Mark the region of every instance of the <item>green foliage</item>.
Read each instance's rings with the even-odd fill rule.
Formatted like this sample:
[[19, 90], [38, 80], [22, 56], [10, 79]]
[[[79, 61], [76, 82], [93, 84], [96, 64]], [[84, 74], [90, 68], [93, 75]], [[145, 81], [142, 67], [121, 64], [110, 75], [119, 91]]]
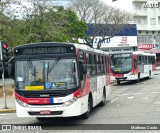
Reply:
[[7, 18], [4, 14], [0, 13], [0, 19], [3, 15], [5, 21], [4, 23], [0, 23], [0, 36], [4, 36], [0, 38], [5, 39], [10, 46], [14, 46], [35, 42], [55, 42], [53, 41], [62, 42], [78, 42], [78, 38], [85, 38], [86, 36], [87, 25], [84, 21], [79, 21], [78, 18], [74, 12], [63, 8], [64, 7], [54, 7], [45, 9], [41, 6], [35, 7], [31, 14], [28, 13], [25, 18], [21, 19], [15, 18], [17, 17], [11, 18]]

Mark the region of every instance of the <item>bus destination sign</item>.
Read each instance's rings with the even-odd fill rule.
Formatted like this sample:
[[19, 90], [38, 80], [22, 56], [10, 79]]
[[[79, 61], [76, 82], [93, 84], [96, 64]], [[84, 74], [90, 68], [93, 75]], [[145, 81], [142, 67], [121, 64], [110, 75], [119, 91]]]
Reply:
[[74, 53], [74, 47], [67, 47], [57, 46], [55, 47], [29, 47], [20, 49], [20, 48], [15, 50], [15, 55], [32, 55], [45, 54], [49, 54], [64, 53]]
[[124, 54], [117, 54], [111, 55], [116, 58], [119, 57], [131, 57], [132, 54], [128, 53]]

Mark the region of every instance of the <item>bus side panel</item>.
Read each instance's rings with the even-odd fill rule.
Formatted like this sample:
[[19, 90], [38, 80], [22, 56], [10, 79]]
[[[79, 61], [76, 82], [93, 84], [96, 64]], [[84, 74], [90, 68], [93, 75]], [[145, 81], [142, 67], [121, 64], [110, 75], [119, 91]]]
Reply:
[[97, 104], [101, 102], [103, 97], [103, 89], [106, 85], [106, 79], [105, 81], [106, 76], [104, 75], [102, 76], [98, 76], [97, 79]]
[[152, 71], [156, 71], [156, 64], [152, 64]]
[[106, 78], [105, 76], [106, 80], [106, 85], [105, 83], [106, 89], [106, 98], [107, 98], [111, 91], [110, 84], [110, 74], [106, 74]]
[[88, 107], [88, 97], [91, 90], [91, 85], [90, 87], [91, 83], [91, 82], [89, 78], [88, 79], [88, 75], [86, 75], [86, 78], [84, 88], [82, 90], [82, 98], [81, 96], [82, 102], [82, 109], [81, 114], [83, 114], [87, 111]]
[[93, 107], [97, 105], [97, 99], [96, 101], [97, 97], [97, 77], [96, 76], [91, 78], [90, 79], [90, 88], [92, 93], [93, 103]]

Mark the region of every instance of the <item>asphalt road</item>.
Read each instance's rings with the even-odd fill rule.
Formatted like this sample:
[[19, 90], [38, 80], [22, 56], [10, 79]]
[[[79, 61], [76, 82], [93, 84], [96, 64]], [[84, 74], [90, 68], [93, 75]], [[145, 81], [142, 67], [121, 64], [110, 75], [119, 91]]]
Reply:
[[[61, 132], [58, 130], [66, 130], [65, 132], [86, 132], [92, 132], [92, 128], [94, 129], [98, 128], [97, 129], [103, 128], [109, 125], [103, 125], [102, 124], [137, 124], [154, 124], [153, 126], [156, 124], [160, 124], [160, 75], [154, 75], [156, 76], [151, 79], [144, 79], [137, 83], [129, 82], [123, 82], [120, 86], [115, 83], [111, 85], [111, 95], [108, 97], [106, 105], [103, 107], [98, 107], [94, 108], [90, 117], [86, 120], [82, 120], [79, 118], [69, 118], [65, 119], [59, 118], [54, 118], [44, 121], [39, 121], [34, 118], [17, 118], [15, 113], [5, 114], [0, 114], [0, 124], [20, 124], [39, 125], [43, 126], [42, 129], [51, 129], [46, 131], [48, 132], [52, 132], [52, 130], [58, 129], [60, 129], [55, 131], [57, 132]], [[122, 131], [116, 130], [106, 131], [102, 130], [101, 132], [115, 132], [113, 133], [122, 132], [131, 132], [129, 131]], [[135, 130], [135, 132], [145, 132], [147, 131], [139, 130]], [[79, 124], [77, 127], [73, 124]], [[96, 130], [93, 132], [100, 132]], [[118, 126], [116, 125], [110, 125], [111, 126]], [[151, 130], [150, 130], [146, 132], [151, 132]], [[77, 129], [79, 131], [74, 131]], [[92, 125], [87, 125], [87, 124], [91, 124]], [[93, 124], [97, 124], [98, 125], [93, 125]], [[90, 129], [91, 130], [86, 130], [86, 129]], [[57, 124], [56, 126], [54, 125]], [[70, 124], [72, 125], [67, 125]], [[80, 125], [83, 124], [85, 125]], [[158, 132], [160, 131], [155, 131]]]

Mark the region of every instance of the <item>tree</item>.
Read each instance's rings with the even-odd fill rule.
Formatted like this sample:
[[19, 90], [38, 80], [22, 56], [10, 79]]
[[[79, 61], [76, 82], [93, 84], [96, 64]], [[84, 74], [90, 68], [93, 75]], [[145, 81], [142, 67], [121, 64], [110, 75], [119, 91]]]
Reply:
[[[5, 5], [12, 7], [6, 11], [11, 13], [7, 13], [9, 19], [9, 23], [8, 27], [6, 22], [2, 25], [7, 27], [6, 33], [2, 33], [2, 34], [6, 34], [7, 39], [9, 43], [13, 45], [13, 46], [20, 45], [27, 43], [36, 42], [48, 42], [52, 41], [67, 42], [78, 42], [78, 38], [84, 38], [86, 35], [85, 31], [87, 30], [87, 26], [85, 22], [79, 20], [76, 14], [72, 11], [68, 9], [64, 9], [63, 7], [59, 7], [55, 6], [51, 3], [53, 0], [48, 1], [40, 0], [42, 1], [36, 0], [30, 0], [28, 4], [24, 4], [23, 2], [15, 0], [14, 2], [12, 1], [8, 1]], [[16, 8], [13, 8], [13, 3]], [[1, 5], [1, 8], [5, 9], [3, 5], [3, 8]], [[5, 10], [2, 11], [5, 13]]]
[[[132, 14], [118, 8], [112, 7], [103, 3], [104, 2], [100, 2], [97, 0], [78, 0], [71, 5], [73, 6], [70, 6], [70, 9], [77, 13], [77, 15], [81, 21], [82, 20], [86, 22], [86, 23], [94, 25], [94, 31], [93, 31], [91, 36], [85, 39], [85, 42], [92, 46], [94, 38], [97, 33], [104, 33], [103, 35], [101, 35], [102, 38], [98, 43], [97, 49], [101, 47], [101, 43], [106, 39], [109, 39], [105, 37], [105, 32], [107, 33], [110, 33], [110, 38], [114, 36], [114, 35], [122, 30], [126, 24], [127, 24], [131, 23], [133, 19], [133, 15]], [[110, 26], [110, 27], [108, 26], [109, 24]], [[112, 23], [112, 27], [111, 25]], [[103, 28], [102, 26], [103, 24]], [[105, 30], [104, 32], [104, 28]]]

